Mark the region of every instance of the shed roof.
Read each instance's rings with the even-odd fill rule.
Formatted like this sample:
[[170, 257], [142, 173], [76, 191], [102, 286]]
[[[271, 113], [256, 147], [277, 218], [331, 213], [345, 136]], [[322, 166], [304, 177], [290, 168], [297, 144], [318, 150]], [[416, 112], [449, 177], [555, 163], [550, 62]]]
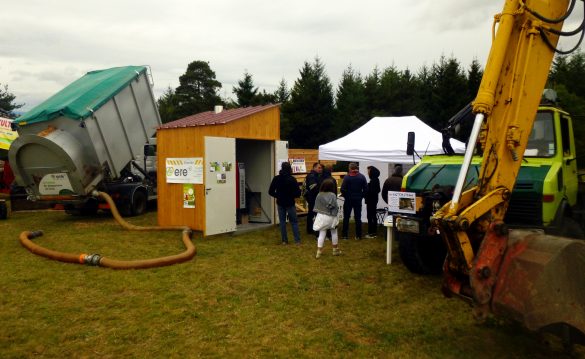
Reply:
[[161, 129], [182, 128], [200, 126], [225, 124], [278, 106], [280, 104], [270, 104], [266, 105], [247, 107], [225, 110], [219, 113], [215, 113], [214, 111], [209, 111], [200, 113], [167, 123], [158, 128]]

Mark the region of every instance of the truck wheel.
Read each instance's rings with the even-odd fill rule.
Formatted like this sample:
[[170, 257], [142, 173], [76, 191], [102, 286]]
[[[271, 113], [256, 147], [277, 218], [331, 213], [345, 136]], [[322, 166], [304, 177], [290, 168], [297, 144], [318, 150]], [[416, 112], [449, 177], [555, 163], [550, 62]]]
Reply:
[[146, 211], [147, 203], [147, 197], [145, 193], [144, 192], [140, 190], [136, 190], [133, 195], [131, 208], [131, 212], [132, 216], [136, 216], [141, 215]]
[[563, 217], [561, 231], [560, 236], [572, 238], [577, 239], [584, 239], [585, 237], [583, 230], [580, 226], [574, 219], [567, 217]]
[[74, 216], [96, 216], [98, 209], [98, 204], [97, 200], [90, 199], [80, 207], [76, 207], [72, 205], [66, 205], [64, 209], [67, 214]]
[[439, 236], [420, 236], [408, 233], [398, 233], [399, 243], [399, 253], [402, 261], [411, 272], [418, 274], [436, 274], [441, 273], [443, 264], [446, 254], [446, 248], [442, 240]]
[[0, 201], [0, 219], [7, 219], [8, 217], [8, 207], [6, 202], [4, 201]]

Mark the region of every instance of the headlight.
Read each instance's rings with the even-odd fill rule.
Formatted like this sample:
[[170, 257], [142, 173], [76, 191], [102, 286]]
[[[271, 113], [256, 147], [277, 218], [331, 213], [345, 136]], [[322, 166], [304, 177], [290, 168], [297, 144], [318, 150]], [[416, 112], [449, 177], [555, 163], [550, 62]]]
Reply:
[[442, 206], [440, 202], [440, 200], [433, 200], [433, 205], [432, 203], [433, 209], [433, 213], [437, 212]]
[[419, 223], [418, 221], [406, 218], [398, 217], [396, 220], [396, 226], [398, 231], [401, 232], [419, 233]]

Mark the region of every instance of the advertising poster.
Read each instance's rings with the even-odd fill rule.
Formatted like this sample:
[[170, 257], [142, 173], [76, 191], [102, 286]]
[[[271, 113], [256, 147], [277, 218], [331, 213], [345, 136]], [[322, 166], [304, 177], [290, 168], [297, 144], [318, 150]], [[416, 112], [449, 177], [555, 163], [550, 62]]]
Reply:
[[192, 184], [183, 184], [183, 208], [195, 208], [195, 192], [194, 185]]
[[301, 158], [297, 159], [291, 159], [290, 161], [293, 173], [303, 173], [307, 172], [306, 169], [306, 165], [305, 160], [304, 158]]
[[166, 183], [180, 183], [203, 184], [203, 160], [200, 156], [199, 158], [166, 158]]
[[18, 137], [18, 133], [16, 131], [12, 131], [11, 126], [12, 120], [5, 118], [0, 117], [0, 149], [8, 150], [12, 142]]
[[411, 192], [388, 191], [388, 211], [391, 212], [416, 214], [416, 197], [415, 193]]

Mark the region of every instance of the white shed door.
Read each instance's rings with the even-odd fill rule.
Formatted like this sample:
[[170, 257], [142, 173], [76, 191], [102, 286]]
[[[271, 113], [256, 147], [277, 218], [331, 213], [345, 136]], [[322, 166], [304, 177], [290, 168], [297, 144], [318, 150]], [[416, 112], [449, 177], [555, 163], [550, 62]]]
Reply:
[[235, 139], [231, 138], [215, 137], [205, 137], [205, 195], [206, 215], [205, 236], [223, 233], [236, 231], [236, 182]]
[[288, 161], [288, 141], [277, 141], [279, 140], [275, 141], [275, 169], [274, 173], [275, 175], [279, 173], [281, 160], [282, 161], [284, 160]]

